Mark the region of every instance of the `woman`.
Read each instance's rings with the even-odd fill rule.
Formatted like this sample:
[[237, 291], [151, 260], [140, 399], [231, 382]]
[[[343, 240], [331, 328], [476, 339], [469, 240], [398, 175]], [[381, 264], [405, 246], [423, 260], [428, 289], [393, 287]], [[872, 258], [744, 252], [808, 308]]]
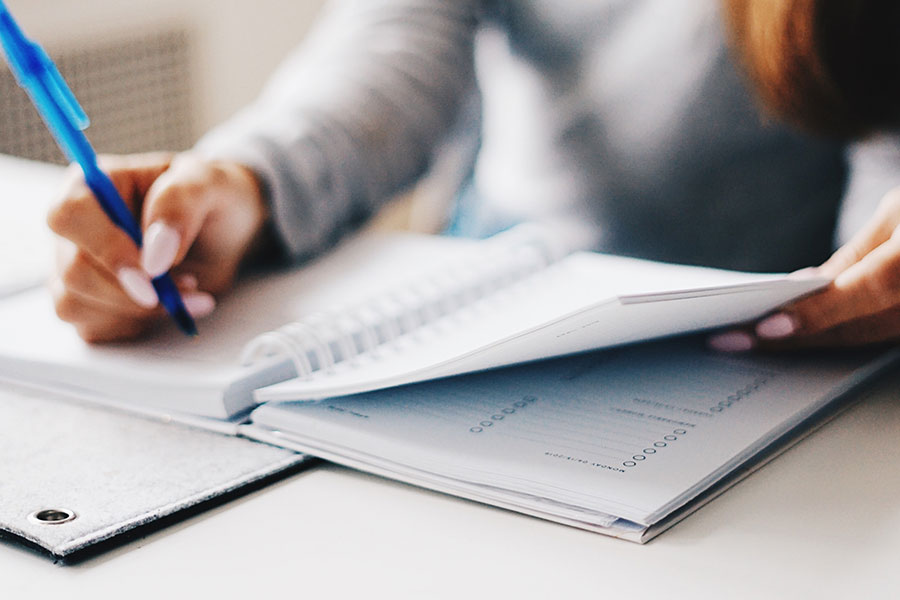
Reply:
[[[856, 148], [856, 179], [850, 179], [850, 191], [876, 198], [877, 188], [896, 182], [900, 164], [900, 139], [896, 134], [900, 121], [900, 54], [893, 43], [900, 20], [900, 4], [880, 1], [794, 0], [779, 2], [728, 0], [728, 18], [736, 40], [763, 100], [771, 112], [811, 132], [846, 138], [869, 138], [868, 145]], [[827, 261], [815, 271], [835, 280], [825, 292], [799, 301], [756, 325], [755, 330], [730, 332], [713, 339], [714, 345], [726, 349], [747, 349], [760, 344], [766, 347], [839, 346], [895, 341], [900, 337], [900, 235], [894, 235], [900, 225], [900, 187], [885, 193], [873, 215], [847, 214], [845, 229], [856, 233]], [[878, 130], [895, 133], [873, 137]]]
[[[477, 141], [466, 181], [467, 233], [480, 236], [520, 220], [555, 221], [581, 246], [657, 259], [753, 270], [789, 270], [823, 261], [830, 251], [835, 222], [852, 223], [852, 215], [871, 213], [871, 195], [862, 183], [844, 190], [847, 174], [842, 144], [797, 134], [761, 116], [728, 39], [718, 3], [692, 0], [626, 0], [547, 2], [539, 0], [359, 0], [333, 3], [315, 34], [282, 68], [258, 103], [207, 136], [191, 154], [113, 158], [106, 166], [142, 218], [146, 234], [143, 254], [107, 222], [82, 184], [75, 180], [49, 219], [52, 228], [65, 239], [55, 291], [57, 312], [91, 342], [138, 336], [162, 318], [148, 279], [174, 266], [188, 306], [198, 317], [210, 311], [249, 255], [277, 253], [297, 260], [321, 250], [426, 171], [444, 142], [457, 134]], [[888, 265], [867, 268], [868, 249], [880, 240], [893, 212], [886, 203], [876, 223], [823, 265], [825, 274], [840, 275], [828, 291], [792, 306], [750, 330], [719, 335], [713, 342], [718, 349], [739, 350], [766, 343], [866, 343], [898, 335], [890, 326], [894, 298], [875, 284]], [[807, 39], [793, 35], [804, 17], [822, 19], [812, 1], [757, 2], [727, 4], [727, 18], [763, 92], [776, 71], [757, 68], [756, 56], [769, 56], [771, 37], [750, 35], [774, 22], [794, 24], [774, 30], [786, 46]], [[806, 115], [803, 102], [817, 103], [806, 87], [793, 111], [762, 95], [788, 116]], [[855, 154], [854, 176], [869, 171], [866, 152]], [[821, 57], [798, 53], [790, 68]], [[896, 174], [892, 166], [876, 169], [890, 178]], [[885, 121], [875, 112], [870, 127]]]

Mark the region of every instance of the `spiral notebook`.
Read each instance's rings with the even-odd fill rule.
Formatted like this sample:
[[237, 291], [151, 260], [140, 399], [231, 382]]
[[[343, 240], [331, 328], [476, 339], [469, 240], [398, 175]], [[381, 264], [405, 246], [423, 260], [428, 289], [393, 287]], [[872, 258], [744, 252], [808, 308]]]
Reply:
[[483, 241], [412, 235], [363, 236], [305, 268], [250, 277], [222, 303], [213, 318], [203, 322], [199, 339], [188, 339], [169, 327], [138, 343], [94, 347], [81, 341], [72, 327], [56, 319], [48, 293], [39, 289], [0, 299], [0, 378], [63, 392], [79, 398], [231, 431], [258, 403], [274, 399], [311, 399], [381, 388], [724, 325], [754, 318], [793, 298], [816, 289], [825, 282], [666, 264], [584, 252], [566, 253], [551, 232], [524, 226]]
[[408, 483], [628, 540], [644, 543], [765, 462], [841, 405], [835, 401], [897, 361], [898, 353], [864, 352], [730, 356], [707, 350], [701, 336], [684, 336], [492, 371], [313, 402], [270, 402], [256, 409], [243, 435]]

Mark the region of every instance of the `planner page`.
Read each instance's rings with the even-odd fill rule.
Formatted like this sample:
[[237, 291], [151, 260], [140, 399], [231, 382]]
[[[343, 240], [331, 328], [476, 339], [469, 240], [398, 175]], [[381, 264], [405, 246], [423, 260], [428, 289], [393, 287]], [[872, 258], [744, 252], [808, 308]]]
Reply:
[[654, 523], [701, 492], [855, 384], [875, 368], [872, 355], [785, 357], [732, 357], [706, 351], [701, 340], [690, 338], [657, 342], [317, 402], [268, 403], [251, 414], [254, 426], [273, 431], [299, 449], [354, 466], [369, 465], [377, 472], [404, 474], [399, 478], [429, 487], [429, 481], [441, 481], [440, 489], [478, 487], [484, 493], [467, 495], [539, 512], [602, 523], [622, 518], [645, 526]]
[[312, 399], [360, 392], [649, 339], [746, 321], [757, 317], [790, 300], [825, 285], [823, 278], [794, 280], [781, 275], [747, 273], [665, 263], [581, 251], [568, 256], [523, 279], [429, 323], [373, 352], [316, 373], [257, 390], [258, 401]]

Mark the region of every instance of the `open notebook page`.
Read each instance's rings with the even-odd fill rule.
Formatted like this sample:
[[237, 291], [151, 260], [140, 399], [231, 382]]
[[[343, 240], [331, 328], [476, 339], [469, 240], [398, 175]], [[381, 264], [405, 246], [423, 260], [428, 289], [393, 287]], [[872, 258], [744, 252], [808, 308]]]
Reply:
[[631, 342], [747, 321], [824, 284], [821, 279], [791, 280], [782, 276], [744, 273], [647, 261], [580, 251], [563, 258], [531, 276], [490, 295], [463, 310], [451, 313], [374, 352], [317, 372], [258, 390], [255, 394], [260, 401], [312, 399], [359, 392]]
[[0, 180], [0, 202], [3, 206], [0, 221], [0, 297], [29, 288], [38, 286], [48, 275], [52, 262], [53, 244], [52, 235], [46, 224], [46, 215], [54, 195], [60, 192], [64, 171], [62, 167], [4, 156], [0, 156], [3, 176]]
[[873, 368], [873, 355], [760, 358], [723, 356], [705, 350], [700, 339], [688, 338], [651, 343], [317, 402], [269, 403], [252, 413], [253, 428], [278, 431], [277, 438], [297, 449], [418, 484], [552, 518], [602, 527], [622, 518], [645, 528], [678, 508], [853, 385]]
[[223, 300], [212, 317], [199, 323], [200, 336], [188, 339], [167, 322], [149, 339], [125, 344], [91, 346], [80, 339], [72, 327], [56, 318], [49, 295], [43, 288], [0, 300], [0, 377], [49, 388], [61, 388], [81, 397], [217, 418], [229, 418], [252, 405], [251, 389], [293, 375], [293, 369], [281, 364], [260, 375], [260, 367], [241, 367], [239, 359], [242, 347], [255, 336], [315, 312], [360, 302], [374, 294], [382, 293], [452, 257], [473, 250], [478, 244], [464, 240], [408, 235], [366, 235], [345, 244], [340, 249], [302, 269], [248, 278]]

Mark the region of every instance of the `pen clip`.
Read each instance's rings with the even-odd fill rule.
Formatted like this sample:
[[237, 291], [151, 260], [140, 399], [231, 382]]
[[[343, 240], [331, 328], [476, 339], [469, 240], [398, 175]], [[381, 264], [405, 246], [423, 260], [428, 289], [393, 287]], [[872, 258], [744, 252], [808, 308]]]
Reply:
[[6, 53], [11, 70], [20, 86], [29, 91], [30, 81], [38, 80], [43, 83], [55, 104], [74, 127], [80, 130], [86, 129], [91, 122], [52, 61], [41, 46], [26, 37], [2, 1], [0, 0], [0, 40]]
[[43, 70], [44, 80], [51, 95], [73, 125], [81, 131], [89, 127], [90, 121], [80, 104], [52, 61], [43, 49], [32, 41], [31, 46]]

